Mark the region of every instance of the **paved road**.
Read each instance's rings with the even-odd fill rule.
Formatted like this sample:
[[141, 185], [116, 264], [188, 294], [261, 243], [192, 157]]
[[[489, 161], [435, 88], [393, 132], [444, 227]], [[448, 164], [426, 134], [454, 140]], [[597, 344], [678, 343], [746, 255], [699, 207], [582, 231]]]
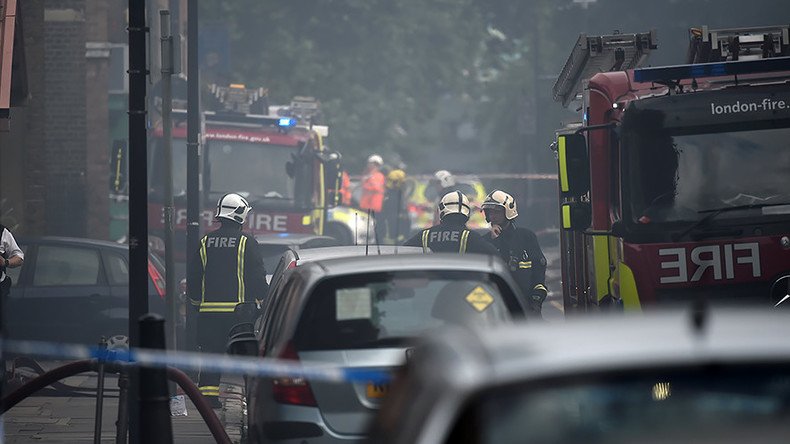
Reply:
[[[69, 443], [92, 442], [94, 434], [95, 394], [97, 379], [95, 374], [85, 374], [66, 379], [64, 382], [70, 386], [84, 388], [84, 393], [63, 394], [52, 389], [45, 389], [36, 396], [24, 400], [4, 415], [5, 443], [9, 444], [39, 442], [54, 443]], [[215, 442], [194, 405], [187, 401], [188, 416], [172, 417], [174, 443], [197, 444]], [[234, 442], [240, 442], [243, 404], [237, 388], [232, 385], [223, 384], [222, 388], [224, 405], [222, 410], [216, 410], [224, 424], [229, 435]], [[115, 443], [115, 437], [118, 402], [117, 377], [108, 376], [105, 383], [107, 395], [104, 401], [101, 442]]]

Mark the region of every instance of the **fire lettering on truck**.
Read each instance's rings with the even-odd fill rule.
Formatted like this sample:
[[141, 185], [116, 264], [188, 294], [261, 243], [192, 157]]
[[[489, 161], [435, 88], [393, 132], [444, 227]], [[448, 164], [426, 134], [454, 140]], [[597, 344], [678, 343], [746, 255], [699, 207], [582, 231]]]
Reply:
[[700, 281], [710, 269], [714, 280], [734, 279], [736, 272], [740, 274], [746, 272], [747, 265], [750, 270], [751, 277], [756, 278], [761, 277], [761, 267], [758, 243], [742, 243], [740, 244], [710, 245], [694, 247], [689, 253], [688, 248], [670, 248], [660, 249], [658, 255], [672, 260], [661, 261], [661, 268], [665, 270], [676, 270], [674, 275], [660, 277], [660, 284], [696, 282]]
[[254, 218], [250, 218], [249, 224], [251, 229], [258, 231], [264, 230], [268, 231], [287, 232], [287, 215], [256, 214]]

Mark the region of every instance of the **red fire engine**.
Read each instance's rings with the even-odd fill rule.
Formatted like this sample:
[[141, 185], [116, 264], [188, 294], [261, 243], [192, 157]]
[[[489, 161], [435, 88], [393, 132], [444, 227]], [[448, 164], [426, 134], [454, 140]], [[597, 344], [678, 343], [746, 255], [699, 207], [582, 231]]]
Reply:
[[[313, 124], [319, 113], [318, 103], [312, 98], [296, 97], [289, 106], [269, 106], [265, 89], [248, 89], [240, 84], [227, 87], [211, 86], [215, 111], [204, 111], [200, 165], [200, 180], [203, 209], [200, 217], [203, 232], [217, 227], [214, 217], [216, 202], [226, 193], [235, 192], [244, 196], [255, 208], [244, 229], [252, 234], [271, 233], [323, 233], [326, 213], [335, 197], [329, 195], [337, 180], [339, 155], [325, 150], [323, 138], [328, 132], [326, 127]], [[175, 230], [186, 230], [186, 113], [174, 111], [173, 140], [173, 181], [176, 206], [174, 220]], [[150, 158], [149, 226], [155, 235], [164, 228], [162, 186], [164, 175], [162, 168], [162, 128], [156, 128]], [[177, 236], [177, 252], [183, 252], [183, 236]]]
[[554, 146], [558, 160], [563, 234], [561, 244], [564, 304], [567, 312], [586, 311], [609, 305], [621, 305], [626, 309], [703, 300], [707, 302], [753, 302], [765, 305], [790, 304], [790, 153], [790, 28], [780, 26], [744, 29], [691, 29], [687, 65], [647, 68], [637, 67], [656, 46], [655, 33], [621, 34], [595, 37], [581, 36], [554, 87], [554, 98], [567, 106], [580, 96], [582, 121], [559, 130]]

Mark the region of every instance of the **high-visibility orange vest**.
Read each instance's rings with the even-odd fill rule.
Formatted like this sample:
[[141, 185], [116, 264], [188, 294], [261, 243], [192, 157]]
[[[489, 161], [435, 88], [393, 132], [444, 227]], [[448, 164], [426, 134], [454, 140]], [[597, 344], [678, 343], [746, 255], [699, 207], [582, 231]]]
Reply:
[[362, 191], [360, 201], [360, 208], [364, 210], [371, 210], [375, 212], [381, 212], [385, 190], [385, 176], [379, 171], [374, 171], [363, 178], [362, 185]]
[[343, 170], [341, 177], [341, 183], [339, 192], [341, 199], [341, 204], [345, 206], [351, 206], [351, 198], [352, 196], [350, 188], [350, 178], [347, 172]]

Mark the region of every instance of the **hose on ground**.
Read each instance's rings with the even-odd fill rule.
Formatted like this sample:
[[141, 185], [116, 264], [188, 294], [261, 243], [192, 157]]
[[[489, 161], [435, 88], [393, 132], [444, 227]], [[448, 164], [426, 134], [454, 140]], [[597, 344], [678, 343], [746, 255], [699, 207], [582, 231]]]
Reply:
[[23, 400], [39, 390], [60, 380], [69, 377], [96, 369], [97, 361], [93, 360], [82, 360], [67, 364], [49, 371], [23, 385], [13, 392], [9, 394], [1, 400], [0, 413], [3, 414]]
[[231, 444], [231, 441], [220, 421], [209, 404], [207, 400], [200, 392], [198, 388], [184, 372], [176, 368], [168, 367], [167, 370], [168, 378], [179, 385], [195, 406], [218, 444]]
[[[53, 369], [30, 381], [5, 397], [0, 402], [0, 414], [3, 414], [23, 400], [41, 389], [65, 378], [89, 371], [96, 371], [98, 362], [94, 360], [80, 360]], [[231, 441], [220, 421], [206, 399], [200, 392], [198, 388], [184, 372], [168, 366], [167, 371], [168, 378], [178, 384], [196, 407], [217, 443], [222, 444], [231, 444]], [[109, 365], [105, 368], [108, 373], [117, 373], [121, 370], [121, 366]]]

